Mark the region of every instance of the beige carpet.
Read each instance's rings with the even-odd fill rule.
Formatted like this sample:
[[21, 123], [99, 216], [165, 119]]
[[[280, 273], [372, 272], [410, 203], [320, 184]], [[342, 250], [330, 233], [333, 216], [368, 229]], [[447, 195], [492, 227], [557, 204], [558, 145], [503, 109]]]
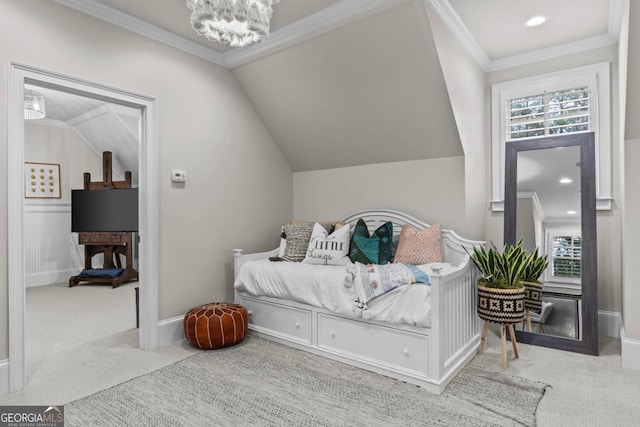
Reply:
[[65, 405], [65, 420], [67, 426], [86, 426], [96, 424], [103, 426], [294, 426], [387, 426], [391, 425], [416, 426], [535, 426], [535, 410], [545, 390], [543, 385], [474, 366], [465, 367], [440, 396], [428, 392], [421, 388], [254, 336], [249, 336], [239, 345], [223, 349], [203, 352], [159, 370], [90, 396]]
[[[19, 404], [60, 404], [81, 398], [181, 360], [197, 352], [183, 342], [148, 352], [138, 349], [135, 325], [134, 284], [127, 284], [115, 289], [94, 286], [67, 288], [65, 284], [27, 289], [27, 344], [32, 345], [29, 340], [36, 339], [41, 350], [27, 351], [28, 382], [25, 390], [9, 395], [0, 396], [0, 405]], [[638, 427], [640, 418], [640, 372], [621, 369], [620, 344], [619, 339], [603, 338], [600, 343], [600, 356], [596, 357], [520, 344], [520, 359], [514, 360], [511, 351], [507, 374], [551, 385], [539, 405], [536, 417], [538, 427], [583, 427], [587, 426]], [[500, 339], [490, 334], [484, 354], [475, 357], [470, 364], [501, 372]]]

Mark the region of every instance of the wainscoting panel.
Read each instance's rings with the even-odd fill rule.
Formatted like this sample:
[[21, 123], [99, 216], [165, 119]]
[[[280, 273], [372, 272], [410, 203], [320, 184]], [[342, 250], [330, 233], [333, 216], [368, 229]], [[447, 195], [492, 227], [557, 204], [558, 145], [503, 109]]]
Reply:
[[77, 274], [83, 268], [83, 255], [82, 248], [77, 243], [77, 235], [71, 232], [71, 209], [69, 203], [48, 204], [25, 204], [24, 217], [25, 243], [25, 270], [27, 287], [67, 282], [70, 276]]

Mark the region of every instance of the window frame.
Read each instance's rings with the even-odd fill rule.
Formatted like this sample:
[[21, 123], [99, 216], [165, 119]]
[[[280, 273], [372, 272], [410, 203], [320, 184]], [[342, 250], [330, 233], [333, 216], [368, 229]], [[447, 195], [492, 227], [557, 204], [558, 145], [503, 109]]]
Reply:
[[601, 210], [611, 210], [612, 206], [611, 185], [611, 139], [610, 62], [594, 64], [531, 77], [493, 84], [491, 88], [491, 128], [492, 160], [491, 211], [504, 212], [505, 171], [506, 117], [506, 100], [537, 95], [547, 92], [557, 91], [579, 87], [589, 87], [591, 99], [591, 131], [595, 132], [596, 174], [596, 209]]

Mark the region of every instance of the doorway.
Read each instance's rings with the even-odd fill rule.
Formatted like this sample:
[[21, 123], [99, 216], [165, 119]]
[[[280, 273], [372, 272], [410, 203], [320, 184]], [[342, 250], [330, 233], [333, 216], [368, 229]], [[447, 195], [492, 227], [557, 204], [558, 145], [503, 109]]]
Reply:
[[24, 85], [32, 85], [47, 88], [140, 110], [141, 116], [139, 155], [139, 267], [142, 272], [139, 282], [140, 291], [139, 346], [145, 350], [154, 350], [158, 345], [157, 232], [157, 146], [155, 138], [155, 100], [152, 98], [91, 82], [16, 63], [10, 63], [8, 99], [8, 149], [7, 162], [8, 184], [8, 271], [9, 333], [9, 393], [23, 389], [26, 381], [25, 350], [25, 284], [24, 187], [23, 167], [25, 160], [24, 115]]

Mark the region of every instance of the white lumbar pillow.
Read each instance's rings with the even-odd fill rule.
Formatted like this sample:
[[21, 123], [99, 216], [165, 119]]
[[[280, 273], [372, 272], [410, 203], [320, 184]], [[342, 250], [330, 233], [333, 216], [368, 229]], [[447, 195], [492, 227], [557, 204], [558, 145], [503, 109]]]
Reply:
[[329, 235], [325, 228], [318, 223], [315, 223], [313, 229], [305, 258], [302, 262], [310, 264], [331, 265], [344, 265], [352, 263], [348, 256], [349, 252], [350, 238], [350, 227], [346, 225], [339, 228]]

